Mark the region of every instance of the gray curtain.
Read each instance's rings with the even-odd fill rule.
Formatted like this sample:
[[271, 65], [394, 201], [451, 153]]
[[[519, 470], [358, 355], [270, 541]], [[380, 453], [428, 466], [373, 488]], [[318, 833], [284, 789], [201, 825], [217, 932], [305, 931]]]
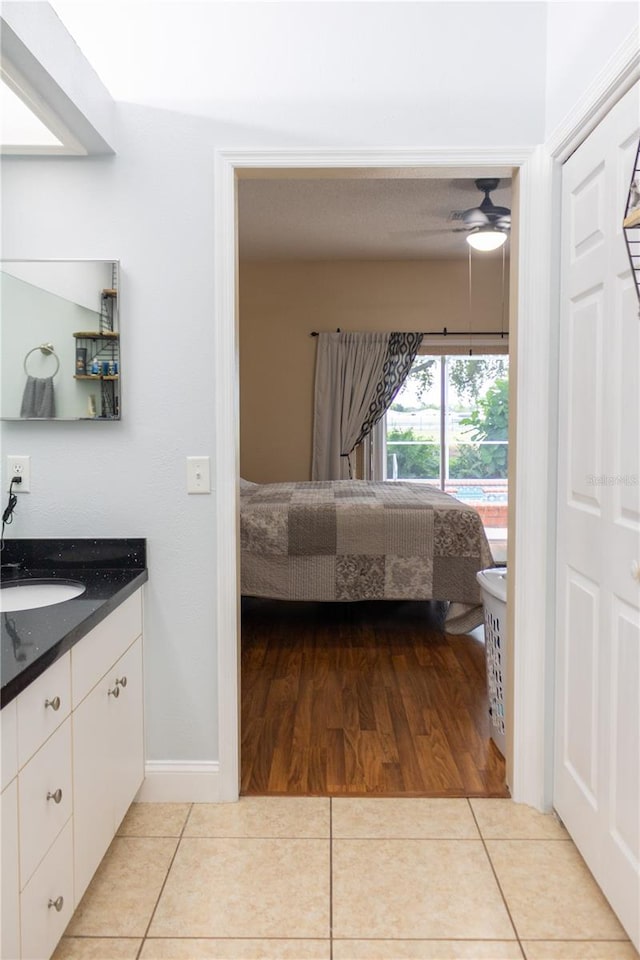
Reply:
[[421, 334], [365, 333], [320, 333], [318, 340], [316, 364], [312, 472], [312, 480], [328, 480], [345, 479], [350, 476], [349, 456], [383, 415], [407, 376], [422, 338]]

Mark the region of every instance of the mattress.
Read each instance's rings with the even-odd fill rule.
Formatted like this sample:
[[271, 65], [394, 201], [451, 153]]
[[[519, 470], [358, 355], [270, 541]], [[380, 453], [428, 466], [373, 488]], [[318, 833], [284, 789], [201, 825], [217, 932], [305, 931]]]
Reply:
[[467, 632], [483, 622], [481, 595], [476, 576], [477, 571], [493, 566], [492, 555], [478, 511], [427, 484], [403, 481], [377, 482], [346, 480], [257, 484], [241, 482], [241, 591], [243, 595], [295, 601], [431, 600], [448, 602], [447, 629], [451, 632]]

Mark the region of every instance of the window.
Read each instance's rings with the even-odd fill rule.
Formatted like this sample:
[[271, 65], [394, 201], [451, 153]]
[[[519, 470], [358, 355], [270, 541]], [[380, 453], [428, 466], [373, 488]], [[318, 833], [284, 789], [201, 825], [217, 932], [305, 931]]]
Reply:
[[38, 93], [34, 87], [3, 54], [0, 70], [0, 153], [12, 155], [87, 155], [88, 151], [70, 131], [45, 95], [54, 82], [45, 74], [48, 82], [43, 82], [43, 93]]
[[508, 455], [508, 356], [486, 354], [471, 357], [459, 355], [417, 356], [406, 382], [386, 415], [385, 455], [383, 461], [384, 479], [397, 480], [407, 479], [429, 483], [475, 506], [481, 515], [489, 536], [498, 539], [506, 539], [508, 493], [507, 469]]

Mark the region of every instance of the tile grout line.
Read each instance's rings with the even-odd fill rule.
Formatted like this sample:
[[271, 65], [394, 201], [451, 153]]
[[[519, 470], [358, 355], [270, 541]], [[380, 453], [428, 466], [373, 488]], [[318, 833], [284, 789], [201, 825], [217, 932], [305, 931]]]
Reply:
[[526, 960], [527, 956], [523, 945], [500, 882], [484, 837], [473, 808], [470, 798], [467, 798], [470, 810], [478, 831], [487, 858], [510, 921], [522, 956]]
[[334, 941], [333, 932], [333, 798], [329, 796], [329, 826], [330, 830], [329, 841], [329, 945], [330, 951], [329, 956], [329, 960], [333, 960]]
[[191, 803], [180, 832], [174, 852], [171, 859], [159, 892], [137, 952], [135, 960], [140, 960], [141, 955], [152, 923], [174, 862], [189, 819], [193, 809], [194, 803]]

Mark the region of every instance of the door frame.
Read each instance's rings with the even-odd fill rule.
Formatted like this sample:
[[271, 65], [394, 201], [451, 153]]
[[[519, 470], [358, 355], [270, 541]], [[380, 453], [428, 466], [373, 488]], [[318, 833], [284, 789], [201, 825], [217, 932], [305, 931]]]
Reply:
[[447, 169], [462, 176], [505, 169], [515, 174], [514, 228], [512, 241], [510, 327], [511, 363], [514, 370], [510, 446], [510, 531], [508, 599], [509, 615], [508, 638], [517, 637], [517, 643], [509, 642], [507, 779], [514, 799], [545, 810], [551, 803], [551, 770], [549, 746], [552, 741], [552, 609], [548, 602], [553, 582], [551, 575], [555, 544], [552, 527], [538, 518], [548, 516], [554, 505], [552, 446], [549, 441], [554, 420], [551, 400], [551, 381], [553, 376], [550, 245], [551, 241], [552, 161], [544, 148], [505, 147], [496, 149], [356, 150], [219, 150], [215, 159], [215, 255], [214, 274], [215, 403], [216, 585], [216, 634], [218, 645], [218, 800], [235, 801], [239, 794], [239, 600], [239, 349], [238, 345], [236, 177], [255, 168], [282, 172], [289, 169], [422, 168], [425, 177]]
[[457, 168], [461, 176], [468, 165], [494, 170], [503, 163], [516, 170], [514, 214], [522, 223], [512, 236], [511, 373], [513, 384], [510, 445], [511, 473], [508, 608], [509, 678], [507, 773], [513, 799], [546, 811], [552, 806], [555, 582], [555, 529], [558, 368], [559, 269], [560, 167], [611, 107], [640, 77], [640, 29], [636, 26], [546, 143], [530, 151], [522, 148], [450, 150], [216, 150], [214, 170], [214, 294], [215, 494], [216, 498], [215, 571], [217, 666], [218, 754], [212, 786], [203, 788], [208, 800], [233, 801], [239, 797], [239, 525], [238, 502], [239, 436], [239, 365], [238, 361], [236, 175], [244, 169], [391, 167]]

